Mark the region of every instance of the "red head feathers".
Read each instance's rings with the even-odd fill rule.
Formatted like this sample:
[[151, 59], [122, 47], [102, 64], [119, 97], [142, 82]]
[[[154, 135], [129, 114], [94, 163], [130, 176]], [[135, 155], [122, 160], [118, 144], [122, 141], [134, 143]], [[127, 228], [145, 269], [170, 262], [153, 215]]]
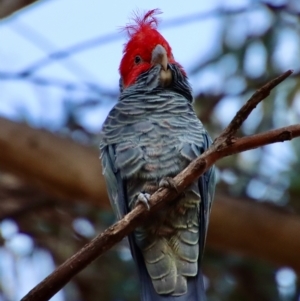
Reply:
[[171, 47], [161, 34], [157, 30], [158, 18], [157, 20], [156, 15], [161, 13], [159, 9], [154, 9], [147, 12], [143, 17], [137, 16], [132, 20], [136, 23], [134, 24], [130, 24], [125, 27], [129, 37], [129, 41], [126, 43], [123, 51], [124, 53], [119, 69], [123, 82], [123, 86], [126, 87], [132, 85], [140, 74], [146, 71], [155, 64], [159, 63], [166, 67], [166, 63], [176, 63], [173, 57]]

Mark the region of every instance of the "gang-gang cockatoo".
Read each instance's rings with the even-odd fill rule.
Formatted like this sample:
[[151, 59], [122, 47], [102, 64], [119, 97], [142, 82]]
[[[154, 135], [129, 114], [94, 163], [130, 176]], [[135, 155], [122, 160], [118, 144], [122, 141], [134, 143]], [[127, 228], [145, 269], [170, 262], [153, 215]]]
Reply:
[[[133, 23], [125, 27], [129, 36], [120, 65], [120, 98], [104, 122], [100, 147], [104, 175], [110, 200], [115, 213], [120, 220], [140, 202], [148, 206], [149, 197], [160, 187], [174, 187], [173, 177], [210, 146], [211, 140], [195, 113], [192, 104], [192, 92], [185, 72], [180, 64], [175, 61], [170, 45], [157, 30], [157, 15], [160, 10], [152, 10], [141, 16], [136, 16]], [[205, 301], [205, 294], [200, 266], [203, 253], [209, 217], [215, 186], [214, 168], [211, 168], [173, 201], [138, 228], [129, 237], [131, 251], [136, 264], [141, 284], [141, 301]]]

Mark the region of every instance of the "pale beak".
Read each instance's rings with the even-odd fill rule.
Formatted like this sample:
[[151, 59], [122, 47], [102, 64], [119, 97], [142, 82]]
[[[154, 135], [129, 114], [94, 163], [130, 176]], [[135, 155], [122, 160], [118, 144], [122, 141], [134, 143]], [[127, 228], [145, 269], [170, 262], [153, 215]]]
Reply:
[[159, 64], [161, 65], [163, 70], [166, 71], [167, 71], [168, 64], [168, 60], [166, 51], [164, 47], [161, 45], [159, 44], [153, 49], [152, 54], [151, 64], [154, 65]]

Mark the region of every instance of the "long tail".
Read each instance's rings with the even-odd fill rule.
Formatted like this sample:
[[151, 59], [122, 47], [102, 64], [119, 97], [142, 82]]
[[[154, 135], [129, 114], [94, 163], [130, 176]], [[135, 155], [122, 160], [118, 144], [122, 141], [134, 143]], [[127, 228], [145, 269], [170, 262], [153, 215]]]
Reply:
[[141, 253], [135, 243], [133, 234], [129, 235], [129, 240], [131, 251], [137, 267], [140, 280], [141, 290], [141, 301], [206, 301], [205, 291], [204, 286], [203, 280], [203, 276], [200, 270], [200, 265], [199, 267], [199, 271], [196, 277], [188, 277], [187, 284], [188, 288], [186, 294], [181, 296], [159, 295], [155, 291], [150, 277], [148, 273]]

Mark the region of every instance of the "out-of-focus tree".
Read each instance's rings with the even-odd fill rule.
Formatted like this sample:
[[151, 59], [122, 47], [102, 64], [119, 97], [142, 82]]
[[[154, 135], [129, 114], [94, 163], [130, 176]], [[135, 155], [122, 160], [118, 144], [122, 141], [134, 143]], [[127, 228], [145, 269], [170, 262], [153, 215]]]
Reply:
[[[212, 137], [216, 136], [250, 95], [265, 82], [289, 68], [294, 69], [295, 75], [280, 85], [272, 95], [257, 108], [241, 129], [240, 135], [248, 135], [298, 122], [300, 115], [300, 43], [299, 39], [300, 23], [300, 6], [297, 0], [283, 1], [251, 1], [242, 8], [226, 7], [226, 3], [210, 13], [211, 17], [220, 19], [218, 39], [214, 51], [188, 71], [195, 91], [195, 107], [198, 115], [210, 132]], [[10, 262], [8, 268], [14, 271], [1, 276], [4, 267], [0, 268], [0, 295], [3, 300], [16, 300], [19, 295], [13, 293], [22, 281], [22, 268], [31, 266], [36, 269], [39, 258], [52, 258], [56, 266], [73, 254], [97, 233], [101, 232], [115, 220], [112, 213], [75, 198], [71, 202], [18, 178], [18, 173], [11, 175], [4, 171], [0, 174], [1, 250], [4, 259]], [[217, 194], [242, 201], [266, 203], [280, 211], [288, 211], [300, 215], [300, 206], [298, 200], [300, 196], [300, 144], [298, 139], [290, 143], [270, 146], [226, 158], [218, 163], [219, 175]], [[212, 301], [223, 300], [298, 300], [300, 286], [295, 272], [290, 268], [275, 266], [269, 262], [246, 257], [241, 254], [226, 253], [208, 247], [204, 259], [204, 273], [206, 277], [208, 299]], [[67, 285], [60, 300], [98, 300], [100, 295], [102, 300], [138, 300], [138, 284], [126, 241], [123, 242], [92, 264]], [[86, 93], [65, 93], [64, 122], [55, 131], [57, 135], [67, 136], [84, 145], [97, 148], [98, 136], [86, 126], [82, 116], [96, 107], [106, 106], [104, 99], [117, 99], [118, 91], [105, 91], [96, 85], [89, 85]], [[46, 85], [56, 85], [68, 91], [78, 88], [66, 83], [30, 77], [26, 74], [19, 73], [11, 76]], [[23, 240], [21, 251], [15, 245]], [[9, 278], [14, 279], [13, 284], [6, 285]], [[201, 40], [200, 31], [194, 38]], [[277, 248], [286, 248], [279, 244]], [[5, 75], [0, 73], [0, 80]], [[24, 120], [31, 120], [24, 115]]]

